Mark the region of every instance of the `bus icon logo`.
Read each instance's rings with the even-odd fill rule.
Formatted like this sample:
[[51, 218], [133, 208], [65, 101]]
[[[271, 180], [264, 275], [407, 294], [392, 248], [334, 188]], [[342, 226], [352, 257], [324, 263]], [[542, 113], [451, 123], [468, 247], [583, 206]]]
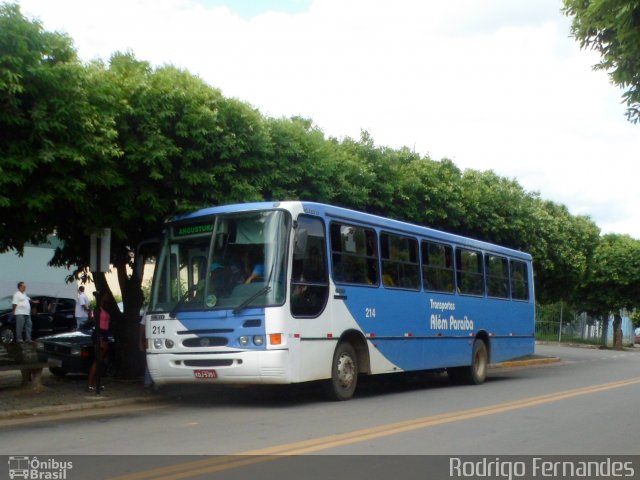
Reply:
[[9, 476], [10, 479], [19, 478], [29, 478], [30, 460], [28, 456], [10, 456], [8, 460]]

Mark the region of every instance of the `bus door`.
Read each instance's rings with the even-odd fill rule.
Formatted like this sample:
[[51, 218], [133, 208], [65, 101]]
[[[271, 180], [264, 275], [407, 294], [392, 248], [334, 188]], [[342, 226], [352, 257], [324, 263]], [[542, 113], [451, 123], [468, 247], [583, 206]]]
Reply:
[[328, 270], [326, 237], [324, 223], [320, 218], [307, 215], [299, 215], [294, 232], [291, 268], [290, 299], [290, 309], [301, 340], [299, 344], [292, 343], [290, 347], [293, 358], [299, 359], [293, 366], [292, 375], [296, 378], [304, 380], [326, 378], [330, 369], [330, 359], [332, 354], [333, 344], [327, 341], [327, 335], [331, 327], [331, 308], [327, 308], [330, 290]]
[[291, 312], [294, 317], [313, 320], [301, 320], [301, 324], [307, 331], [317, 335], [326, 331], [327, 326], [321, 324], [325, 321], [318, 320], [326, 308], [329, 292], [326, 239], [323, 221], [316, 217], [301, 215], [298, 219], [295, 231], [292, 264], [291, 289]]

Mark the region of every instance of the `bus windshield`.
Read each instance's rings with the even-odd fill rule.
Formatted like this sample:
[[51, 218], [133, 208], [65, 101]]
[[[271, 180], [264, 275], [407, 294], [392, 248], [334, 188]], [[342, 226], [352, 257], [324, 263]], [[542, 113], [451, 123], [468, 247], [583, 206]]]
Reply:
[[221, 309], [232, 309], [237, 313], [245, 308], [279, 305], [284, 304], [285, 282], [286, 249], [291, 224], [290, 213], [278, 210], [250, 212], [197, 218], [173, 223], [168, 226], [154, 276], [149, 314], [155, 313]]

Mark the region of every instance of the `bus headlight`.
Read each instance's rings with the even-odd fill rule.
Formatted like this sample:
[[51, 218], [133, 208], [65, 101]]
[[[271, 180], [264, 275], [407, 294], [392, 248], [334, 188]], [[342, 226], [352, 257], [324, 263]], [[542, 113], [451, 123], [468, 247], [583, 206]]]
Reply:
[[174, 348], [175, 344], [173, 340], [169, 339], [158, 338], [154, 338], [152, 344], [153, 342], [153, 347], [155, 350], [170, 349]]
[[264, 337], [260, 335], [256, 335], [253, 337], [253, 341], [254, 345], [259, 346], [265, 345], [264, 344]]
[[244, 347], [248, 346], [249, 342], [249, 338], [246, 336], [243, 336], [239, 337], [239, 344]]

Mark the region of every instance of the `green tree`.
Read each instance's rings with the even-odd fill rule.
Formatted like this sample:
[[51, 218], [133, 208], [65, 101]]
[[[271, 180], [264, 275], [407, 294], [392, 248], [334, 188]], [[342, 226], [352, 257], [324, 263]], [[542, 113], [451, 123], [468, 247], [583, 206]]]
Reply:
[[17, 5], [2, 4], [0, 11], [0, 252], [13, 248], [21, 251], [26, 241], [41, 241], [56, 228], [60, 220], [71, 214], [67, 206], [81, 203], [88, 189], [81, 173], [93, 164], [107, 160], [118, 153], [111, 141], [114, 134], [113, 126], [89, 100], [90, 79], [82, 64], [78, 60], [70, 39], [63, 34], [45, 32], [39, 22], [26, 20]]
[[610, 313], [614, 315], [614, 348], [622, 348], [621, 318], [620, 311], [640, 306], [640, 241], [627, 235], [607, 234], [602, 237], [591, 260], [585, 280], [582, 285], [582, 299], [581, 306], [591, 313], [604, 319], [603, 339], [606, 339], [607, 324]]
[[454, 232], [458, 232], [464, 224], [464, 217], [465, 209], [463, 201], [461, 178], [462, 172], [453, 162], [447, 159], [436, 161], [427, 158], [415, 158], [411, 152], [405, 151], [404, 155], [408, 159], [399, 165], [398, 179], [399, 183], [394, 200], [394, 214], [400, 219], [438, 229]]
[[[119, 364], [124, 372], [135, 373], [141, 369], [140, 355], [136, 355], [137, 347], [138, 314], [143, 301], [139, 263], [145, 260], [145, 252], [138, 256], [135, 247], [149, 237], [158, 236], [164, 219], [179, 213], [218, 203], [260, 198], [260, 166], [267, 137], [260, 115], [247, 105], [237, 101], [224, 99], [220, 92], [189, 73], [170, 66], [154, 69], [147, 62], [139, 61], [130, 53], [114, 54], [108, 66], [98, 62], [87, 67], [93, 82], [91, 100], [114, 128], [115, 134], [112, 140], [116, 153], [83, 174], [88, 186], [84, 206], [91, 205], [91, 211], [73, 206], [68, 207], [75, 213], [73, 220], [60, 218], [56, 226], [59, 237], [64, 241], [64, 248], [57, 252], [54, 261], [84, 268], [88, 262], [87, 234], [99, 228], [111, 227], [111, 261], [116, 269], [124, 306], [124, 318], [116, 318], [114, 324]], [[101, 288], [109, 288], [98, 278]]]
[[586, 274], [589, 263], [595, 249], [599, 243], [600, 230], [594, 222], [587, 217], [571, 215], [566, 206], [539, 199], [535, 204], [528, 229], [529, 243], [525, 249], [533, 254], [537, 288], [536, 294], [540, 302], [551, 303], [563, 300], [572, 302], [577, 294], [577, 290]]
[[[136, 342], [138, 313], [143, 299], [135, 249], [140, 241], [159, 234], [164, 218], [210, 204], [261, 198], [260, 189], [265, 182], [263, 161], [268, 138], [260, 113], [238, 100], [229, 100], [195, 76], [170, 66], [154, 69], [131, 54], [114, 54], [108, 66], [98, 63], [81, 65], [67, 36], [45, 32], [39, 22], [26, 19], [16, 5], [2, 5], [0, 12], [0, 43], [2, 67], [0, 129], [0, 250], [22, 249], [26, 240], [37, 241], [54, 230], [65, 246], [57, 251], [52, 263], [77, 267], [79, 272], [86, 273], [89, 257], [89, 235], [104, 227], [111, 227], [111, 260], [116, 268], [125, 308], [125, 319], [114, 316], [120, 363], [124, 372], [135, 373], [140, 365]], [[101, 289], [109, 288], [100, 274], [94, 279]]]
[[516, 181], [499, 176], [492, 171], [481, 172], [474, 170], [466, 170], [462, 176], [461, 181], [462, 202], [464, 206], [464, 224], [459, 227], [458, 233], [489, 241], [514, 248], [527, 249], [531, 248], [531, 223], [535, 202], [535, 196], [525, 191]]
[[267, 168], [261, 190], [262, 198], [273, 200], [302, 199], [329, 202], [334, 200], [339, 189], [340, 174], [335, 144], [327, 141], [322, 131], [309, 120], [298, 117], [287, 119], [265, 119], [269, 135], [269, 145], [265, 160]]
[[580, 44], [581, 48], [589, 48], [597, 51], [603, 59], [593, 68], [607, 71], [613, 83], [624, 89], [623, 98], [628, 107], [627, 118], [634, 123], [640, 122], [640, 2], [636, 0], [564, 0], [564, 13], [572, 18], [572, 33]]

